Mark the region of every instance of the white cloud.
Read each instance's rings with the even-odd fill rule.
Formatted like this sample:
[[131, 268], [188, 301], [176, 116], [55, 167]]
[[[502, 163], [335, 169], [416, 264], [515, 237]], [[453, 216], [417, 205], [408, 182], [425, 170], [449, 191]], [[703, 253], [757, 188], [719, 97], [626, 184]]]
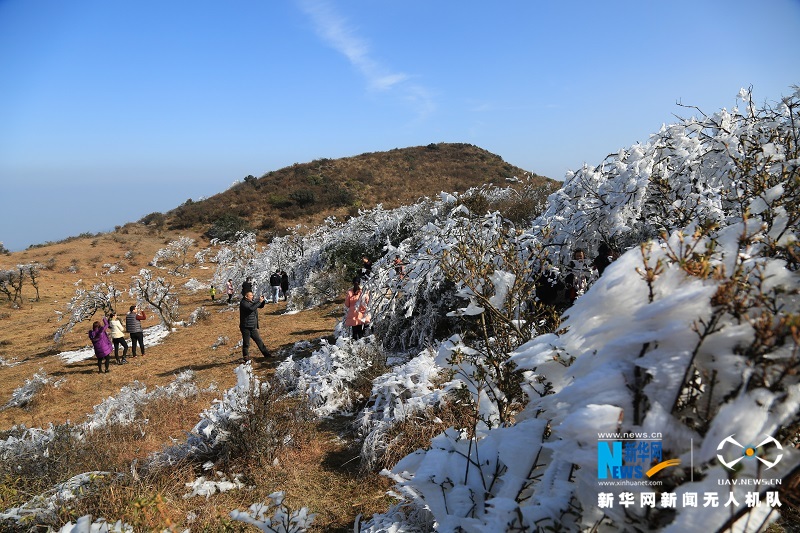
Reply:
[[325, 0], [301, 0], [299, 4], [303, 10], [313, 21], [317, 35], [331, 47], [346, 57], [350, 62], [365, 78], [369, 89], [382, 92], [397, 91], [403, 99], [415, 106], [418, 115], [428, 115], [435, 106], [429, 91], [423, 87], [406, 82], [411, 78], [407, 73], [393, 71], [371, 56], [368, 42], [358, 36], [349, 25], [347, 19], [341, 15]]

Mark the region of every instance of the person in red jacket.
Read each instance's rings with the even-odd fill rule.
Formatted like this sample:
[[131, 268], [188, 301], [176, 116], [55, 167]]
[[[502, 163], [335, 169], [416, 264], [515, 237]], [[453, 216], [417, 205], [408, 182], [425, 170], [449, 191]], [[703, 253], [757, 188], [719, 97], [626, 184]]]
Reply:
[[103, 363], [107, 374], [109, 371], [109, 365], [110, 355], [113, 350], [112, 344], [106, 332], [109, 326], [108, 318], [104, 316], [102, 324], [96, 320], [88, 334], [93, 345], [95, 354], [97, 361], [99, 372], [103, 373]]

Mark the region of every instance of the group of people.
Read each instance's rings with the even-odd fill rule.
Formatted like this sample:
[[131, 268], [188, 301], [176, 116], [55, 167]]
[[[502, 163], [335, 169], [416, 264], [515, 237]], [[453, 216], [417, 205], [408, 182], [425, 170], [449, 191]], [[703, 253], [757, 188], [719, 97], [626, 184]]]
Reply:
[[563, 272], [549, 263], [543, 264], [536, 287], [536, 295], [539, 301], [547, 305], [571, 305], [580, 295], [584, 294], [589, 287], [619, 255], [616, 249], [605, 243], [601, 243], [598, 249], [598, 255], [594, 260], [589, 261], [584, 250], [580, 248], [574, 249], [570, 262], [563, 267]]
[[[284, 301], [288, 300], [289, 288], [289, 278], [287, 273], [282, 270], [277, 270], [270, 275], [270, 298], [274, 304], [280, 300], [282, 294]], [[251, 292], [255, 289], [252, 276], [247, 276], [241, 287], [241, 293], [242, 297], [246, 296], [247, 292]], [[230, 277], [226, 283], [225, 292], [227, 296], [227, 304], [231, 303], [235, 292], [233, 281]], [[212, 285], [210, 289], [211, 300], [215, 302], [216, 296], [216, 288]]]
[[[542, 266], [536, 288], [536, 296], [542, 303], [551, 305], [570, 304], [575, 301], [618, 255], [617, 251], [606, 243], [599, 245], [597, 258], [588, 262], [584, 249], [574, 249], [570, 262], [561, 271], [548, 263]], [[93, 343], [99, 371], [109, 372], [110, 355], [113, 350], [117, 364], [127, 364], [128, 345], [125, 338], [126, 331], [132, 343], [132, 357], [137, 357], [137, 343], [143, 357], [145, 353], [141, 321], [146, 319], [145, 313], [136, 306], [131, 306], [124, 327], [115, 313], [110, 313], [101, 321], [95, 321], [88, 335]], [[361, 284], [371, 276], [372, 262], [364, 256], [359, 271], [345, 295], [345, 312], [344, 325], [350, 328], [352, 340], [358, 340], [366, 336], [371, 320], [369, 309], [370, 296]], [[268, 298], [262, 295], [255, 299], [252, 275], [242, 283], [239, 311], [239, 325], [242, 336], [242, 358], [244, 362], [250, 361], [250, 341], [254, 342], [264, 357], [271, 356], [259, 333], [258, 309], [265, 307]], [[288, 299], [289, 279], [285, 271], [277, 270], [270, 275], [270, 300], [277, 304], [282, 293], [284, 300]], [[404, 264], [398, 254], [392, 263], [397, 276], [402, 279], [405, 275]], [[228, 279], [225, 290], [228, 304], [232, 301], [234, 291], [232, 279]], [[211, 299], [215, 301], [216, 289], [211, 286]], [[122, 359], [119, 356], [119, 346], [123, 347]]]
[[[125, 327], [120, 321], [117, 314], [111, 310], [101, 321], [95, 321], [88, 334], [93, 346], [99, 372], [109, 372], [111, 353], [113, 352], [117, 364], [128, 364], [127, 356], [129, 347], [125, 337], [126, 331], [131, 338], [132, 357], [137, 357], [137, 344], [140, 348], [141, 356], [145, 356], [144, 336], [141, 322], [147, 318], [146, 313], [133, 304], [125, 318]], [[119, 346], [123, 347], [122, 357], [119, 356]]]

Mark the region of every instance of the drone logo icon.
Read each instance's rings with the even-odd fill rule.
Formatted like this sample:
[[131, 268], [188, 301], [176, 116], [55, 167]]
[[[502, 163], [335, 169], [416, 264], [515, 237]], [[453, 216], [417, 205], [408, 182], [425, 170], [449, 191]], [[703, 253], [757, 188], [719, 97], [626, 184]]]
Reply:
[[[758, 450], [767, 444], [772, 443], [781, 452], [783, 448], [779, 442], [771, 436], [769, 436], [757, 445], [742, 445], [734, 439], [732, 434], [721, 441], [718, 446], [717, 451], [718, 451], [717, 458], [723, 465], [729, 469], [733, 470], [735, 465], [743, 459], [757, 459], [769, 469], [778, 464], [783, 456], [784, 453], [778, 453], [774, 461], [770, 461], [758, 455]], [[728, 462], [721, 452], [728, 444], [738, 447], [742, 450], [740, 456]]]

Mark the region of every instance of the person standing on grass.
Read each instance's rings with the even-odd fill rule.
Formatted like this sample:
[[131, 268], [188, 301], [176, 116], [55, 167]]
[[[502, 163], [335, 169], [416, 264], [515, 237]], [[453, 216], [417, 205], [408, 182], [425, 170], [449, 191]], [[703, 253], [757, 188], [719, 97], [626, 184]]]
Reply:
[[234, 293], [234, 288], [232, 279], [229, 278], [226, 283], [227, 303], [230, 304]]
[[214, 287], [213, 284], [210, 288], [210, 297], [212, 302], [214, 302], [215, 301], [216, 291], [215, 285]]
[[351, 336], [353, 340], [358, 340], [364, 336], [364, 329], [368, 326], [370, 319], [367, 307], [369, 300], [369, 296], [360, 286], [361, 280], [357, 276], [353, 281], [353, 287], [349, 289], [345, 297], [345, 308], [346, 312], [345, 321], [345, 326], [351, 327]]
[[240, 322], [239, 326], [242, 334], [242, 358], [245, 363], [250, 361], [249, 353], [250, 339], [254, 341], [264, 357], [269, 357], [270, 353], [260, 337], [259, 328], [258, 309], [263, 308], [266, 303], [265, 297], [262, 294], [256, 302], [252, 291], [246, 293], [239, 306], [240, 312]]
[[147, 319], [145, 312], [139, 309], [137, 305], [130, 306], [130, 311], [126, 316], [126, 329], [130, 336], [132, 347], [132, 357], [137, 357], [137, 342], [141, 349], [141, 355], [145, 356], [145, 349], [143, 341], [143, 329], [140, 321]]
[[282, 270], [280, 273], [281, 277], [280, 287], [284, 297], [285, 302], [288, 300], [289, 280], [288, 276], [286, 272]]
[[[117, 364], [128, 364], [126, 357], [128, 350], [128, 345], [125, 339], [125, 333], [122, 325], [116, 313], [113, 312], [110, 314], [109, 329], [114, 350], [115, 360]], [[120, 343], [123, 347], [123, 352], [122, 359], [119, 358], [119, 349]]]
[[113, 349], [111, 342], [106, 332], [109, 326], [109, 322], [107, 317], [103, 317], [102, 325], [98, 320], [94, 322], [92, 328], [89, 332], [88, 335], [92, 343], [97, 361], [99, 373], [103, 373], [103, 365], [105, 368], [105, 372], [109, 373], [109, 356]]
[[281, 273], [277, 270], [270, 276], [270, 280], [271, 298], [273, 303], [277, 303], [279, 301], [279, 297], [281, 286]]
[[247, 276], [246, 280], [242, 283], [241, 294], [244, 298], [247, 292], [252, 292], [253, 290], [253, 280], [252, 276]]

